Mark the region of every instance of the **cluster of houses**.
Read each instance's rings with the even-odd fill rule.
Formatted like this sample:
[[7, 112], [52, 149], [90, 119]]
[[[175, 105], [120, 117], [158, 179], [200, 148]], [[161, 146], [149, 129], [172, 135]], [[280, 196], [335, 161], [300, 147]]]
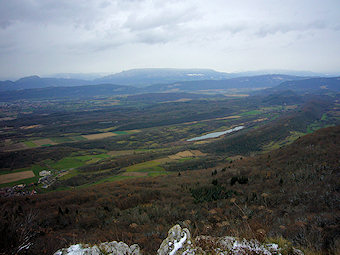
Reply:
[[[64, 175], [69, 171], [65, 169], [63, 170], [58, 170], [60, 171], [55, 170], [54, 175], [52, 175], [51, 171], [47, 170], [43, 170], [39, 172], [40, 177], [38, 183], [40, 183], [43, 185], [42, 188], [47, 188], [53, 184], [57, 179], [58, 178]], [[56, 173], [58, 175], [55, 175]]]
[[43, 185], [42, 188], [47, 188], [52, 184], [54, 183], [56, 179], [51, 173], [51, 171], [45, 170], [39, 172], [39, 176], [43, 176], [40, 178], [39, 179], [38, 183], [41, 183]]
[[38, 193], [33, 189], [34, 190], [29, 189], [36, 184], [32, 183], [27, 185], [23, 184], [16, 185], [12, 187], [10, 187], [0, 188], [0, 197], [4, 197], [21, 196], [34, 195]]
[[12, 187], [8, 187], [0, 188], [0, 197], [22, 196], [33, 195], [37, 194], [36, 190], [32, 189], [32, 187], [37, 185], [38, 184], [42, 184], [42, 188], [47, 188], [53, 184], [56, 180], [58, 176], [59, 177], [67, 173], [67, 170], [63, 170], [59, 171], [57, 176], [55, 176], [48, 170], [43, 170], [39, 172], [40, 179], [39, 177], [38, 183], [33, 183], [26, 185], [27, 184], [22, 184], [16, 185]]

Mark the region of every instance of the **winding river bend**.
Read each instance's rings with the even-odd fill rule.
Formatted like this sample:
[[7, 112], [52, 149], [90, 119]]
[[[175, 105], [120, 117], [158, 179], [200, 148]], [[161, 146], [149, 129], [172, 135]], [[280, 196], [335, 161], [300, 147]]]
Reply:
[[196, 141], [208, 139], [212, 138], [216, 138], [225, 134], [231, 133], [237, 131], [238, 131], [244, 128], [244, 126], [237, 126], [237, 127], [224, 131], [219, 132], [215, 132], [211, 133], [201, 136], [192, 138], [187, 140], [188, 141]]

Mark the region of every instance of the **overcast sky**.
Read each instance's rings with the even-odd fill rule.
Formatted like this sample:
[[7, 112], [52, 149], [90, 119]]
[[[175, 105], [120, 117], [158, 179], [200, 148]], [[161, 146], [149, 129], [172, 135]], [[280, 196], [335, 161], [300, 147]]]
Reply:
[[42, 75], [67, 72], [71, 73], [104, 72], [112, 73], [134, 68], [157, 67], [192, 68], [208, 68], [228, 72], [269, 69], [307, 70], [318, 72], [340, 72], [340, 0], [236, 0], [162, 0], [158, 1], [128, 0], [0, 0], [0, 78], [17, 78], [33, 74]]

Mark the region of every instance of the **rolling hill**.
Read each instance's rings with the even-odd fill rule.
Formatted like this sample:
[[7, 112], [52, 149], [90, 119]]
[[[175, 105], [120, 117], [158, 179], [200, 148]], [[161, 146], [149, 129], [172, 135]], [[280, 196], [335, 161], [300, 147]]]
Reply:
[[[1, 93], [0, 100], [4, 102], [9, 101], [25, 99], [41, 99], [76, 98], [84, 98], [100, 96], [108, 96], [128, 94], [170, 93], [184, 92], [188, 93], [192, 92], [197, 93], [222, 93], [220, 92], [239, 90], [245, 91], [258, 90], [262, 88], [271, 88], [276, 86], [283, 82], [287, 81], [303, 79], [302, 77], [283, 75], [260, 75], [262, 76], [243, 77], [221, 80], [212, 80], [192, 81], [178, 82], [167, 84], [159, 84], [141, 88], [137, 87], [121, 85], [117, 85], [110, 83], [93, 85], [93, 80], [91, 85], [83, 85], [92, 81], [82, 81], [84, 80], [66, 79], [42, 78], [35, 76], [21, 79], [15, 82], [5, 81], [0, 89]], [[138, 78], [134, 77], [130, 80], [135, 80], [138, 84]], [[95, 82], [105, 82], [98, 80]]]
[[109, 96], [127, 94], [134, 94], [140, 91], [135, 87], [107, 84], [101, 84], [99, 85], [90, 85], [70, 87], [54, 87], [27, 89], [12, 91], [5, 91], [0, 94], [0, 100], [5, 102], [9, 101], [27, 99], [37, 100], [54, 99], [72, 99], [87, 98], [91, 98], [99, 96]]
[[329, 78], [323, 77], [317, 77], [319, 78], [315, 78], [287, 81], [283, 82], [277, 86], [274, 87], [266, 90], [263, 92], [269, 93], [276, 92], [280, 92], [289, 90], [293, 91], [297, 93], [308, 93], [323, 94], [329, 92], [340, 92], [340, 77], [333, 77]]
[[28, 89], [41, 88], [52, 87], [73, 86], [89, 85], [91, 82], [83, 80], [74, 79], [54, 78], [42, 78], [38, 76], [28, 76], [30, 77], [25, 77], [13, 82], [14, 81], [0, 81], [0, 91], [11, 91]]
[[147, 91], [156, 91], [160, 92], [169, 91], [180, 91], [191, 92], [195, 91], [220, 90], [241, 89], [245, 90], [246, 89], [250, 90], [275, 87], [285, 81], [298, 80], [303, 79], [303, 77], [276, 74], [270, 75], [262, 75], [256, 76], [242, 77], [220, 80], [209, 80], [177, 82], [169, 84], [159, 85], [153, 85], [144, 89]]

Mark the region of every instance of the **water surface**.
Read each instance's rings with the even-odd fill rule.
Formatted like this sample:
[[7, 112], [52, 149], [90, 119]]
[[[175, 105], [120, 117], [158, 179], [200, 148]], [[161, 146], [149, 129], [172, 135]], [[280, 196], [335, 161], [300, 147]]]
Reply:
[[212, 138], [216, 138], [225, 134], [231, 133], [237, 131], [238, 131], [244, 128], [244, 126], [237, 126], [237, 127], [224, 131], [209, 133], [205, 135], [197, 137], [192, 138], [187, 140], [188, 141], [195, 141], [208, 139]]

